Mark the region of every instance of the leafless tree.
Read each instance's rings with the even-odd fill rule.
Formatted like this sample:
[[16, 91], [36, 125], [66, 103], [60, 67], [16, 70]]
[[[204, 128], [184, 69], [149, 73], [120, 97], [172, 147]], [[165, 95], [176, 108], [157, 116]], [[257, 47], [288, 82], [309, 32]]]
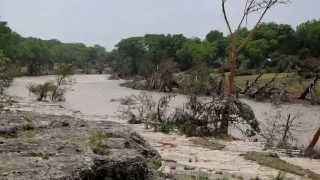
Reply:
[[[237, 66], [237, 58], [239, 53], [253, 37], [258, 27], [261, 23], [263, 19], [270, 10], [270, 9], [279, 4], [286, 4], [291, 0], [244, 0], [244, 5], [243, 12], [240, 19], [239, 23], [234, 30], [232, 26], [226, 10], [226, 4], [229, 0], [221, 0], [222, 11], [231, 39], [231, 53], [230, 68], [229, 83], [228, 96], [234, 96], [235, 92], [235, 86], [234, 84]], [[247, 27], [248, 23], [247, 24], [249, 17], [253, 14], [258, 14], [258, 17], [252, 29], [246, 39], [238, 45], [236, 41], [238, 33], [243, 27]]]

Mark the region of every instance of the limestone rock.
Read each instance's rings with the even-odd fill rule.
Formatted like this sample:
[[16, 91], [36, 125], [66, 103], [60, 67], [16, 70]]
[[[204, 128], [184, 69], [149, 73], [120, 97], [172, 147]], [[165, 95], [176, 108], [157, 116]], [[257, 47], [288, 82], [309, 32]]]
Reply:
[[27, 112], [22, 112], [0, 111], [0, 180], [21, 180], [30, 179], [45, 180], [49, 179], [62, 180], [70, 179], [81, 180], [96, 180], [100, 179], [111, 180], [147, 180], [155, 179], [153, 170], [149, 168], [148, 161], [152, 159], [160, 159], [159, 154], [142, 138], [137, 134], [117, 123], [104, 121], [100, 122], [94, 121], [90, 122], [66, 116], [43, 115]]

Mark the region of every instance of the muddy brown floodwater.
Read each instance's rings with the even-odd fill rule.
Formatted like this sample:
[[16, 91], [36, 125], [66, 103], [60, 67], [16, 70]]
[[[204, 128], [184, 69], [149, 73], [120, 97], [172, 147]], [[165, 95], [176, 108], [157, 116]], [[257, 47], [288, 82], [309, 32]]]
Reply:
[[[35, 102], [32, 97], [28, 92], [26, 87], [28, 83], [39, 83], [54, 79], [54, 76], [28, 77], [24, 77], [16, 78], [11, 87], [7, 90], [7, 94], [14, 96], [20, 99], [20, 109], [40, 112], [45, 113], [75, 115], [90, 120], [103, 120], [116, 121], [128, 125], [122, 120], [118, 119], [116, 115], [120, 105], [118, 101], [112, 101], [112, 99], [117, 99], [134, 94], [139, 94], [141, 91], [129, 89], [121, 86], [122, 80], [108, 80], [108, 75], [74, 75], [72, 78], [72, 85], [70, 85], [66, 95], [66, 101], [57, 104], [53, 104], [41, 102]], [[156, 133], [145, 129], [140, 125], [131, 125], [133, 129], [143, 135], [146, 140], [158, 150], [164, 159], [175, 162], [183, 167], [187, 166], [194, 167], [198, 170], [204, 169], [207, 172], [215, 173], [221, 171], [238, 176], [247, 177], [254, 177], [259, 176], [266, 179], [276, 175], [278, 171], [273, 169], [261, 166], [253, 162], [245, 160], [239, 155], [244, 152], [253, 151], [261, 151], [263, 146], [259, 143], [255, 143], [247, 141], [243, 141], [223, 142], [227, 147], [223, 150], [211, 150], [197, 146], [190, 141], [190, 138], [175, 134], [166, 135], [168, 134]], [[316, 106], [297, 104], [288, 104], [277, 107], [269, 103], [255, 102], [255, 101], [243, 99], [243, 101], [250, 105], [253, 109], [259, 122], [264, 126], [279, 111], [284, 117], [288, 114], [296, 116], [298, 125], [295, 129], [295, 135], [299, 146], [306, 145], [311, 139], [313, 134], [320, 125], [320, 106]], [[300, 158], [294, 158], [282, 157], [292, 163], [303, 166], [320, 173], [320, 161]], [[172, 107], [177, 107], [185, 102], [186, 98], [182, 95], [177, 95], [172, 103]], [[146, 92], [151, 94], [156, 100], [164, 94], [155, 92]], [[179, 167], [172, 168], [170, 164], [165, 167], [167, 172], [173, 170], [179, 171]]]

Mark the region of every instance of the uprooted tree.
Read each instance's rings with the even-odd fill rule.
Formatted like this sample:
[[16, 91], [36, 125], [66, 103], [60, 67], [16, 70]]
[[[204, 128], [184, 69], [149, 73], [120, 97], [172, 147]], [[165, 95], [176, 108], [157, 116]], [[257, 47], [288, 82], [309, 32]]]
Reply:
[[202, 100], [194, 96], [189, 96], [189, 99], [185, 105], [181, 108], [177, 109], [175, 115], [174, 114], [175, 123], [179, 130], [188, 136], [210, 136], [225, 137], [229, 136], [228, 127], [232, 126], [235, 128], [240, 129], [243, 134], [248, 137], [253, 136], [260, 131], [259, 124], [255, 117], [254, 113], [249, 106], [237, 100], [232, 103], [228, 103], [226, 98], [221, 99], [218, 97], [212, 97], [212, 99]]
[[320, 136], [320, 128], [319, 128], [314, 135], [310, 143], [307, 148], [306, 147], [305, 154], [306, 156], [310, 156], [311, 157], [316, 156], [320, 158], [320, 155], [318, 151], [318, 154], [315, 150], [315, 147], [318, 142], [319, 142]]
[[272, 78], [267, 80], [266, 79], [264, 83], [261, 77], [265, 74], [261, 71], [258, 76], [253, 80], [252, 81], [248, 80], [245, 86], [239, 93], [247, 97], [256, 99], [257, 100], [271, 100], [271, 102], [276, 103], [285, 102], [289, 100], [289, 94], [286, 88], [286, 84], [284, 83], [276, 83], [277, 78], [279, 74], [278, 73], [274, 74]]
[[300, 95], [299, 98], [300, 99], [304, 100], [308, 98], [310, 99], [311, 103], [316, 104], [316, 103], [320, 103], [320, 101], [316, 95], [317, 94], [316, 91], [318, 82], [320, 78], [320, 59], [318, 58], [308, 58], [304, 60], [304, 64], [302, 68], [302, 72], [299, 73], [305, 77], [306, 78], [307, 77], [313, 80], [310, 83]]
[[253, 112], [249, 106], [237, 100], [233, 104], [225, 103], [226, 99], [216, 99], [221, 97], [216, 97], [201, 99], [193, 95], [188, 96], [187, 102], [178, 107], [173, 111], [169, 104], [174, 97], [173, 95], [162, 96], [158, 101], [154, 101], [153, 97], [145, 93], [128, 97], [120, 102], [131, 102], [129, 103], [122, 103], [122, 107], [120, 117], [127, 119], [129, 123], [135, 124], [140, 123], [144, 123], [147, 128], [152, 128], [156, 131], [159, 131], [167, 133], [172, 130], [176, 130], [188, 136], [205, 136], [226, 137], [229, 135], [226, 126], [233, 126], [240, 129], [247, 136], [252, 136], [259, 132], [260, 132], [259, 125], [255, 117]]

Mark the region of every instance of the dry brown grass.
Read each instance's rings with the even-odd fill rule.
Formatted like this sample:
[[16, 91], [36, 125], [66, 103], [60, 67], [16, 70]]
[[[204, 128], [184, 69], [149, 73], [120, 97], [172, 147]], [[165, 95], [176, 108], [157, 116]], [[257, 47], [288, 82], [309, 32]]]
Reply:
[[295, 165], [289, 163], [281, 159], [275, 155], [270, 153], [254, 152], [249, 152], [243, 155], [245, 159], [257, 162], [258, 164], [276, 169], [281, 171], [286, 172], [300, 176], [305, 177], [307, 177], [313, 180], [318, 180], [320, 179], [320, 175], [315, 173], [311, 171]]

